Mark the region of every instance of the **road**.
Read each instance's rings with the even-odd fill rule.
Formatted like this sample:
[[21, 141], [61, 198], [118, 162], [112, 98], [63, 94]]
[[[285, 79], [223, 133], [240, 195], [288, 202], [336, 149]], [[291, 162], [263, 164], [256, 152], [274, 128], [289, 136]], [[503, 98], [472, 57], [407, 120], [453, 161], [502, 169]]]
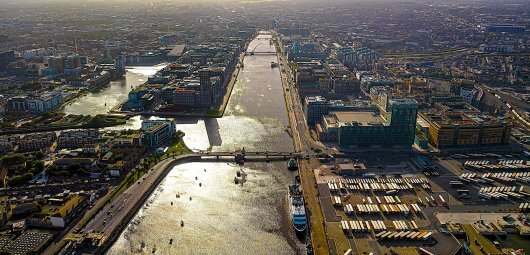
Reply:
[[[298, 92], [293, 80], [286, 56], [283, 52], [277, 54], [284, 93], [286, 106], [294, 143], [295, 151], [304, 153], [308, 153], [317, 148], [324, 151], [327, 149], [312, 139], [308, 128], [306, 122]], [[329, 250], [325, 229], [324, 217], [321, 209], [315, 177], [312, 170], [318, 164], [318, 160], [312, 157], [310, 160], [298, 160], [299, 166], [298, 170], [309, 217], [309, 228], [313, 249], [316, 254], [327, 254]], [[278, 35], [273, 31], [273, 39]]]
[[[278, 47], [283, 51], [278, 54], [277, 54], [280, 71], [285, 98], [288, 113], [296, 151], [302, 151], [307, 152], [317, 148], [323, 151], [327, 149], [319, 143], [313, 140], [306, 122], [299, 94], [295, 84], [292, 78], [292, 74], [285, 54], [284, 54], [282, 47]], [[274, 32], [274, 37], [277, 37]]]
[[147, 173], [135, 184], [126, 190], [121, 194], [115, 198], [96, 215], [93, 220], [88, 223], [82, 231], [85, 233], [103, 233], [108, 237], [112, 232], [123, 220], [128, 213], [134, 211], [133, 208], [137, 203], [139, 203], [143, 195], [148, 192], [149, 188], [154, 185], [159, 177], [164, 171], [173, 161], [173, 159], [165, 159], [160, 162], [152, 169]]
[[[138, 181], [116, 197], [101, 209], [83, 228], [79, 230], [79, 234], [99, 234], [103, 237], [102, 240], [105, 241], [119, 233], [117, 233], [130, 216], [138, 211], [138, 206], [142, 205], [146, 198], [145, 195], [149, 196], [157, 185], [165, 173], [176, 161], [184, 159], [193, 159], [210, 158], [218, 156], [235, 156], [238, 152], [210, 152], [206, 153], [192, 153], [162, 160], [145, 174]], [[252, 158], [260, 157], [263, 161], [271, 157], [297, 157], [302, 155], [300, 154], [288, 152], [246, 152], [246, 155]], [[98, 200], [92, 211], [84, 215], [82, 222], [86, 221], [95, 213], [94, 210], [107, 200], [112, 193], [110, 191], [105, 198]], [[62, 240], [50, 248], [47, 254], [51, 254], [63, 241]], [[71, 235], [73, 231], [69, 230], [64, 233], [64, 237]], [[63, 252], [63, 254], [72, 254], [73, 249]]]
[[[159, 178], [169, 166], [177, 160], [189, 157], [189, 155], [184, 155], [174, 158], [164, 159], [156, 165], [135, 184], [116, 197], [108, 204], [101, 209], [98, 214], [78, 232], [82, 234], [99, 233], [104, 236], [103, 240], [107, 240], [113, 234], [114, 230], [117, 230], [119, 225], [124, 222], [127, 216], [131, 213], [135, 213], [134, 207], [140, 204], [144, 194], [150, 194], [149, 190], [154, 185], [156, 185]], [[75, 254], [75, 248], [61, 252], [64, 254]], [[107, 199], [100, 199], [99, 203], [104, 203]], [[108, 195], [113, 194], [110, 191]], [[98, 207], [96, 205], [93, 210]]]
[[530, 123], [523, 111], [523, 110], [530, 109], [530, 105], [527, 103], [506, 93], [503, 91], [483, 85], [479, 85], [485, 92], [490, 94], [494, 96], [494, 100], [499, 106], [504, 108], [510, 115], [514, 121], [514, 122], [519, 124], [521, 128], [525, 129], [526, 131], [530, 131]]
[[56, 238], [59, 241], [55, 241], [47, 247], [41, 254], [52, 254], [59, 247], [61, 247], [64, 241], [63, 239], [72, 233], [76, 228], [79, 222], [83, 222], [87, 220], [94, 214], [98, 207], [102, 205], [106, 199], [112, 195], [112, 188], [109, 188], [107, 194], [96, 202], [92, 208], [91, 208], [82, 215], [75, 219], [69, 226], [69, 227], [62, 231]]

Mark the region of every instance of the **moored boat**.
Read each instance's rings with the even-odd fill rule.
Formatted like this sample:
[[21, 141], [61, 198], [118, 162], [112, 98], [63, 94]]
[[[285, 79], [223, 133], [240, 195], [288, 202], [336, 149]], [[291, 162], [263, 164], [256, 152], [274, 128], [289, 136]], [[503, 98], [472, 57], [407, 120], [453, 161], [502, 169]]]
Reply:
[[288, 201], [289, 203], [289, 211], [293, 225], [294, 229], [298, 232], [304, 232], [307, 227], [307, 218], [304, 199], [302, 195], [301, 189], [301, 185], [297, 184], [290, 184], [289, 187]]
[[296, 160], [293, 158], [292, 158], [287, 162], [287, 166], [288, 170], [293, 171], [298, 169], [298, 165]]

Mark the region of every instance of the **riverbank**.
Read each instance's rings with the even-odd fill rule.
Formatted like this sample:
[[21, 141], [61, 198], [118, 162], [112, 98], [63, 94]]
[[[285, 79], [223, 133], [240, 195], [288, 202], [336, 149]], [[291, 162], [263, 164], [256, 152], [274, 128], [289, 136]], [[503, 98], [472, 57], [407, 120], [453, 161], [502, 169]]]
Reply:
[[155, 66], [143, 66], [127, 67], [125, 75], [118, 79], [112, 81], [107, 85], [95, 91], [84, 91], [63, 105], [58, 111], [66, 114], [83, 115], [88, 115], [107, 114], [112, 113], [116, 114], [118, 112], [110, 112], [114, 107], [128, 97], [128, 93], [136, 87], [142, 84], [148, 80], [148, 77], [154, 74], [165, 65], [157, 65]]
[[[312, 247], [315, 254], [325, 254], [329, 252], [328, 239], [327, 240], [326, 229], [323, 213], [320, 205], [319, 194], [316, 183], [316, 179], [313, 173], [311, 163], [299, 160], [298, 174], [299, 174], [303, 192], [304, 199], [306, 203], [306, 210], [308, 214], [308, 229], [312, 242]], [[282, 70], [280, 73], [284, 95], [284, 99], [287, 109], [289, 122], [293, 133], [293, 144], [297, 152], [305, 150], [301, 137], [300, 131], [298, 127], [295, 111], [296, 104], [295, 103], [296, 97], [292, 97], [292, 93], [297, 93], [294, 87], [289, 84], [287, 61], [283, 62], [282, 57], [278, 55], [284, 52], [277, 52], [277, 60]], [[279, 39], [275, 38], [275, 40], [277, 44]]]
[[[226, 87], [222, 102], [217, 109], [195, 111], [185, 112], [169, 112], [147, 111], [139, 112], [125, 111], [121, 110], [121, 106], [127, 101], [125, 100], [120, 102], [113, 107], [110, 112], [114, 113], [118, 113], [131, 115], [152, 116], [169, 118], [174, 117], [186, 117], [209, 118], [221, 118], [224, 114], [228, 103], [241, 68], [240, 63], [243, 63], [245, 55], [246, 49], [248, 48], [248, 44], [247, 44], [243, 53], [240, 54], [238, 60], [236, 67], [232, 73], [231, 78]], [[138, 89], [144, 86], [141, 85], [134, 89]]]
[[[177, 140], [170, 146], [168, 152], [159, 155], [154, 154], [147, 158], [143, 159], [143, 163], [138, 165], [128, 174], [123, 179], [118, 186], [113, 189], [102, 198], [96, 202], [96, 206], [85, 214], [75, 225], [75, 229], [80, 230], [85, 228], [97, 215], [102, 215], [101, 211], [109, 210], [109, 205], [114, 201], [123, 201], [123, 193], [136, 193], [138, 187], [135, 183], [146, 185], [150, 185], [151, 188], [155, 188], [158, 183], [145, 183], [146, 178], [155, 175], [159, 183], [164, 176], [166, 175], [172, 164], [176, 164], [180, 160], [190, 159], [198, 157], [185, 145], [182, 139], [183, 136], [179, 136]], [[62, 235], [56, 245], [48, 249], [51, 254], [58, 254], [64, 248], [67, 243], [62, 239], [72, 233], [69, 232]], [[153, 190], [142, 193], [148, 196]], [[143, 204], [143, 201], [137, 201], [137, 205]], [[131, 211], [133, 214], [139, 209], [135, 209]], [[158, 171], [153, 171], [163, 169], [165, 173]], [[168, 161], [172, 163], [170, 165], [165, 164]], [[144, 182], [141, 182], [140, 178], [143, 178]], [[111, 204], [110, 209], [115, 208]], [[108, 238], [103, 241], [108, 242]]]
[[[107, 254], [142, 254], [149, 253], [156, 248], [156, 254], [211, 254], [215, 253], [228, 254], [305, 254], [305, 245], [297, 238], [291, 222], [286, 200], [287, 186], [293, 182], [296, 172], [291, 172], [286, 169], [286, 161], [267, 163], [264, 157], [261, 162], [246, 161], [244, 166], [235, 165], [232, 156], [216, 162], [215, 157], [205, 158], [198, 162], [188, 162], [175, 166], [159, 185], [120, 235]], [[244, 57], [244, 68], [240, 69], [222, 118], [176, 118], [176, 127], [186, 133], [185, 141], [188, 146], [196, 151], [206, 151], [211, 147], [211, 153], [240, 150], [244, 147], [247, 152], [252, 151], [258, 152], [262, 155], [267, 151], [293, 151], [292, 138], [284, 131], [288, 122], [278, 68], [270, 68], [271, 61], [275, 61], [275, 55], [267, 54]], [[275, 47], [268, 44], [270, 36], [263, 34], [249, 44], [249, 48], [257, 47], [256, 51], [268, 52]], [[246, 182], [237, 184], [233, 181], [238, 171], [246, 173]], [[185, 221], [185, 227], [180, 227], [180, 220]], [[180, 194], [181, 198], [176, 198], [174, 194]], [[173, 239], [173, 244], [169, 244], [169, 239]]]
[[124, 116], [122, 117], [106, 115], [103, 116], [97, 115], [83, 122], [84, 123], [50, 126], [50, 125], [38, 127], [26, 128], [17, 128], [12, 130], [8, 130], [0, 131], [0, 135], [6, 135], [23, 134], [41, 132], [59, 131], [63, 130], [76, 129], [93, 129], [110, 127], [122, 125], [126, 123], [126, 120], [130, 117]]
[[240, 55], [238, 61], [238, 63], [232, 75], [232, 77], [228, 85], [227, 86], [225, 95], [224, 95], [222, 103], [219, 108], [219, 112], [216, 114], [208, 114], [212, 117], [222, 117], [225, 113], [228, 103], [233, 91], [234, 85], [236, 84], [237, 78], [241, 69], [243, 65], [242, 64], [244, 60], [246, 50], [248, 49], [248, 44], [246, 44], [244, 51]]

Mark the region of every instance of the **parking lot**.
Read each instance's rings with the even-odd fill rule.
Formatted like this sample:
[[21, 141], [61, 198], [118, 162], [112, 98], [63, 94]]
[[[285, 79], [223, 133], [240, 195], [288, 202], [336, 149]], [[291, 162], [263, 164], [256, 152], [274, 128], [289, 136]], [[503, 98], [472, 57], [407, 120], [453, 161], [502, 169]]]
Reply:
[[[479, 190], [484, 187], [506, 186], [506, 183], [500, 182], [498, 175], [492, 175], [492, 183], [478, 183], [461, 181], [460, 176], [476, 172], [472, 169], [463, 167], [462, 163], [468, 158], [458, 157], [436, 158], [432, 159], [434, 168], [428, 171], [422, 171], [405, 155], [389, 155], [388, 160], [383, 154], [371, 157], [353, 154], [349, 159], [338, 159], [334, 162], [326, 162], [313, 170], [317, 180], [321, 206], [324, 214], [328, 236], [335, 244], [338, 252], [348, 246], [359, 255], [364, 252], [377, 251], [381, 254], [395, 252], [406, 254], [416, 254], [416, 247], [421, 246], [437, 255], [449, 247], [457, 249], [458, 242], [448, 235], [437, 231], [440, 221], [439, 214], [456, 213], [468, 214], [464, 217], [475, 218], [487, 212], [495, 212], [503, 214], [517, 212], [520, 202], [528, 201], [526, 197], [519, 199], [485, 199], [479, 196]], [[413, 225], [417, 225], [418, 231], [433, 231], [433, 237], [418, 245], [417, 241], [379, 239], [375, 236], [380, 230], [374, 230], [373, 221], [382, 221], [388, 231], [399, 231], [394, 223], [403, 221], [411, 232]], [[350, 177], [340, 176], [337, 168], [338, 164], [363, 164], [363, 170]], [[424, 182], [414, 184], [412, 188], [399, 185], [412, 184], [412, 180]], [[417, 204], [422, 211], [410, 210], [413, 204]], [[364, 222], [364, 229], [360, 229], [357, 222]], [[362, 173], [370, 173], [368, 178], [361, 178]], [[349, 222], [348, 229], [344, 230], [344, 221]], [[385, 197], [393, 197], [394, 202], [387, 201]], [[526, 187], [525, 183], [511, 184]], [[391, 204], [393, 208], [400, 208], [395, 211], [389, 210]], [[386, 186], [388, 182], [398, 186]], [[366, 229], [367, 223], [371, 229]], [[445, 244], [440, 246], [441, 241]]]

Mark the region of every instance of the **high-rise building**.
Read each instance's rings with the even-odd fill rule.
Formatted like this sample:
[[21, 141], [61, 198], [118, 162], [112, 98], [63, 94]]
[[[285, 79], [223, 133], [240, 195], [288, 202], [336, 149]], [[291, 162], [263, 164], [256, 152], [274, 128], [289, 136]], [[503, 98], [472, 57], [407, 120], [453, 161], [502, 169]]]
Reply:
[[125, 57], [122, 55], [120, 55], [116, 57], [114, 61], [114, 65], [118, 73], [125, 73], [126, 66], [125, 65]]
[[79, 55], [75, 54], [74, 54], [69, 55], [65, 56], [67, 57], [63, 57], [64, 65], [64, 74], [68, 76], [76, 76], [80, 75], [81, 71], [81, 64]]
[[322, 118], [323, 115], [327, 114], [327, 112], [326, 101], [324, 97], [320, 96], [311, 96], [305, 98], [304, 109], [303, 108], [306, 118], [307, 124], [315, 124], [319, 122]]
[[200, 70], [199, 71], [200, 85], [200, 89], [201, 107], [207, 109], [211, 107], [213, 100], [213, 94], [211, 82], [210, 78], [209, 69], [204, 68]]
[[45, 64], [46, 66], [41, 73], [45, 76], [52, 76], [60, 74], [64, 74], [68, 76], [77, 76], [81, 74], [81, 68], [83, 63], [87, 61], [86, 57], [81, 57], [77, 54], [74, 53], [66, 56], [49, 56], [45, 58]]
[[413, 99], [404, 98], [402, 99], [388, 99], [387, 111], [388, 121], [393, 130], [391, 139], [399, 143], [408, 144], [412, 144], [414, 140], [416, 122], [417, 118], [418, 108], [418, 102]]
[[15, 61], [15, 56], [14, 51], [7, 51], [5, 52], [1, 52], [0, 55], [0, 71], [1, 71], [5, 70], [8, 64], [14, 61]]

